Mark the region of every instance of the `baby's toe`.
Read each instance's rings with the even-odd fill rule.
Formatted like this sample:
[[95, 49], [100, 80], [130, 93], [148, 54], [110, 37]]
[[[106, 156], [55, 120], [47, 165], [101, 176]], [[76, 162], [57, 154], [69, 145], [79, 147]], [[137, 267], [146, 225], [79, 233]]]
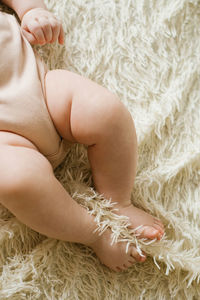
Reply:
[[133, 265], [133, 264], [134, 263], [128, 262], [122, 266], [126, 269], [127, 269]]
[[[161, 240], [164, 234], [164, 231], [161, 229], [157, 228], [158, 230], [158, 235], [154, 238], [158, 238], [156, 239]], [[156, 227], [155, 225], [154, 227]]]
[[158, 230], [159, 230], [159, 231], [163, 236], [164, 233], [164, 229], [158, 224], [154, 223], [153, 226], [155, 228]]
[[125, 271], [127, 268], [125, 265], [120, 266], [116, 267], [116, 271], [119, 272]]
[[156, 218], [154, 218], [154, 223], [158, 225], [163, 229], [164, 229], [164, 226], [160, 220]]
[[138, 237], [141, 238], [146, 238], [151, 239], [160, 238], [160, 230], [159, 230], [156, 228], [152, 226], [143, 226], [139, 231], [140, 236]]
[[[128, 262], [132, 264], [136, 263], [136, 259], [132, 256], [131, 255], [128, 259]], [[138, 260], [139, 260], [139, 259], [138, 258]]]
[[114, 271], [118, 273], [122, 271], [119, 267], [115, 267], [117, 268], [113, 268]]
[[142, 256], [137, 252], [136, 248], [133, 247], [131, 250], [131, 251], [129, 259], [129, 260], [133, 261], [131, 259], [135, 260], [137, 262], [141, 262], [145, 261], [146, 257], [145, 253], [141, 253], [144, 255]]

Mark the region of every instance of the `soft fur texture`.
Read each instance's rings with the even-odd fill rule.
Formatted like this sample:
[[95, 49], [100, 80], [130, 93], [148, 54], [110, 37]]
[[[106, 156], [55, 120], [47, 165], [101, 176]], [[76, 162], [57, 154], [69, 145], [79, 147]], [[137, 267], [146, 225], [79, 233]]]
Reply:
[[[200, 2], [193, 0], [134, 0], [46, 0], [47, 7], [61, 19], [66, 35], [66, 44], [64, 48], [58, 44], [36, 47], [51, 69], [60, 68], [71, 70], [89, 78], [106, 87], [117, 94], [132, 114], [135, 121], [139, 146], [139, 159], [136, 179], [132, 199], [137, 206], [160, 218], [165, 226], [166, 234], [162, 241], [149, 244], [145, 241], [139, 241], [137, 245], [139, 252], [141, 248], [149, 255], [145, 263], [135, 265], [127, 271], [120, 273], [114, 273], [101, 264], [91, 249], [82, 245], [59, 241], [45, 237], [31, 230], [21, 223], [2, 206], [0, 212], [0, 260], [1, 264], [0, 299], [24, 300], [31, 299], [75, 299], [94, 300], [155, 299], [159, 300], [170, 299], [200, 299], [200, 224], [199, 220], [200, 200], [200, 136], [199, 132], [200, 112]], [[87, 158], [87, 150], [81, 145], [74, 145], [63, 163], [56, 171], [56, 175], [72, 196], [82, 205], [88, 208], [90, 213], [94, 213], [101, 231], [109, 225], [113, 230], [113, 240], [124, 239], [131, 243], [136, 241], [132, 234], [126, 228], [125, 219], [117, 216], [109, 210], [110, 202], [94, 192], [90, 168]]]

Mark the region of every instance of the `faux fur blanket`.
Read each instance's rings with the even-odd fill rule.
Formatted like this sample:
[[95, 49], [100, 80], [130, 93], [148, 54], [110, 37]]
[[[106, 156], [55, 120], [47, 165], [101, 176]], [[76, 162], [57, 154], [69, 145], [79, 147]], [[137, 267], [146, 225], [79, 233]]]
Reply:
[[89, 78], [106, 87], [117, 94], [132, 114], [136, 127], [139, 146], [139, 161], [133, 195], [134, 204], [160, 218], [165, 226], [166, 234], [160, 242], [135, 241], [125, 225], [124, 219], [115, 215], [108, 200], [97, 194], [92, 187], [91, 173], [86, 150], [82, 145], [74, 145], [63, 163], [56, 171], [56, 175], [71, 195], [82, 205], [88, 208], [90, 212], [96, 214], [96, 220], [101, 230], [111, 225], [113, 232], [113, 240], [122, 239], [128, 242], [137, 242], [138, 252], [141, 248], [149, 255], [145, 263], [138, 263], [122, 273], [115, 273], [102, 265], [91, 249], [85, 246], [51, 239], [39, 234], [22, 224], [2, 206], [0, 212], [0, 299], [19, 300], [35, 299], [64, 300], [104, 300], [154, 299], [158, 300], [179, 299], [195, 300], [200, 299], [200, 222], [199, 218], [200, 204], [200, 44], [200, 2], [196, 0], [84, 0], [46, 0], [47, 7], [62, 21], [66, 36], [66, 43], [64, 47], [57, 44], [37, 48], [40, 53], [51, 69], [60, 68], [71, 70]]

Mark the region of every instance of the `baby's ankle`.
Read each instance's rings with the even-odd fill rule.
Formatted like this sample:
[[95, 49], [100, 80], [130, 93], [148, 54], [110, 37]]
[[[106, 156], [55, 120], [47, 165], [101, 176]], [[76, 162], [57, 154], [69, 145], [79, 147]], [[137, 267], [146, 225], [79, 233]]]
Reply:
[[84, 244], [84, 245], [89, 246], [97, 240], [99, 236], [99, 232], [97, 231], [98, 227], [97, 223], [94, 216], [88, 213], [88, 212], [84, 207], [82, 210], [82, 214], [80, 215], [79, 216], [81, 220], [79, 226], [79, 232], [77, 233], [77, 237], [75, 241], [74, 239], [74, 242]]
[[96, 244], [100, 237], [99, 234], [97, 234], [96, 232], [94, 233], [89, 237], [87, 237], [89, 238], [85, 240], [84, 244], [87, 246], [91, 247], [95, 244]]
[[91, 245], [95, 244], [97, 240], [98, 240], [100, 236], [99, 237], [99, 233], [97, 229], [98, 229], [98, 226], [95, 220], [94, 221], [94, 216], [89, 216], [88, 219], [89, 223], [88, 221], [88, 232], [84, 237], [84, 239], [82, 243], [86, 245], [87, 246], [91, 247]]

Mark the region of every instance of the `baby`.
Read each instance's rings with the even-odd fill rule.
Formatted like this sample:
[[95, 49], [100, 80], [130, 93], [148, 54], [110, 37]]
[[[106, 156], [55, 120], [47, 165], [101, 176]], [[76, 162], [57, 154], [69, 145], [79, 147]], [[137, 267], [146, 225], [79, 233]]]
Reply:
[[49, 71], [31, 45], [59, 42], [64, 45], [64, 32], [61, 24], [52, 13], [48, 11], [42, 0], [5, 0], [4, 3], [15, 10], [21, 22], [20, 26], [14, 16], [6, 13], [0, 12], [0, 107], [0, 201], [7, 208], [22, 222], [31, 228], [47, 236], [61, 240], [85, 244], [93, 249], [102, 263], [111, 269], [118, 272], [126, 269], [136, 262], [143, 262], [146, 258], [145, 252], [141, 257], [132, 245], [126, 254], [126, 242], [118, 242], [111, 246], [111, 232], [109, 228], [100, 236], [94, 232], [97, 226], [93, 216], [89, 215], [86, 209], [73, 200], [54, 175], [54, 169], [62, 162], [70, 145], [74, 143], [80, 143], [87, 146], [95, 189], [107, 198], [117, 203], [118, 214], [128, 216], [131, 224], [130, 228], [134, 229], [142, 225], [136, 232], [143, 238], [160, 240], [164, 233], [163, 223], [156, 218], [132, 205], [131, 200], [131, 194], [136, 173], [137, 155], [137, 143], [134, 123], [130, 113], [116, 95], [88, 79], [66, 70], [53, 70]]

